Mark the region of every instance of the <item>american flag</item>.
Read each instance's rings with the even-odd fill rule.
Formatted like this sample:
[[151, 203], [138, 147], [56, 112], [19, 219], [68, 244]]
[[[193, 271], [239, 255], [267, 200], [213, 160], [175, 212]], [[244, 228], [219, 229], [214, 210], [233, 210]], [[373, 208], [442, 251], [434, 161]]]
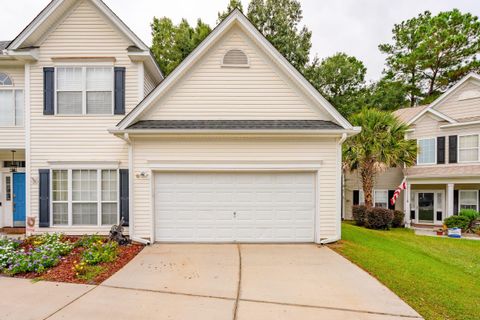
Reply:
[[407, 186], [406, 181], [406, 179], [404, 178], [400, 185], [397, 187], [394, 193], [392, 198], [390, 199], [390, 203], [392, 206], [394, 205], [402, 190], [405, 190]]

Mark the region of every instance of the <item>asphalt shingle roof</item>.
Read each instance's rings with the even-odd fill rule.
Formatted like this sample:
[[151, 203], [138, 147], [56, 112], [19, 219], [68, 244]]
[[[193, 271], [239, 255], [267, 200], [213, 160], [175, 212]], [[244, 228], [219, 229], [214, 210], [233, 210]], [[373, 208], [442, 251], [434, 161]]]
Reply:
[[229, 130], [242, 130], [255, 129], [266, 130], [277, 129], [281, 130], [298, 129], [312, 130], [329, 129], [341, 129], [342, 127], [330, 121], [318, 120], [143, 120], [145, 121], [140, 121], [128, 127], [128, 129], [186, 129], [188, 130], [193, 129]]

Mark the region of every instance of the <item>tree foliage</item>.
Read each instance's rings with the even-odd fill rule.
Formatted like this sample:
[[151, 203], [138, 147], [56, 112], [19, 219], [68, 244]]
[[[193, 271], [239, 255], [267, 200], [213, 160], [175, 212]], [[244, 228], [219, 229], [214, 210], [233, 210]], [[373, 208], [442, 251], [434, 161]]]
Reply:
[[429, 11], [419, 14], [418, 16], [395, 25], [393, 29], [393, 44], [380, 44], [379, 49], [387, 55], [386, 62], [387, 66], [386, 73], [407, 86], [411, 106], [421, 102], [430, 102], [469, 72], [480, 70], [480, 64], [477, 58], [480, 51], [480, 23], [477, 17], [469, 13], [464, 14], [456, 9], [433, 16]]
[[222, 12], [218, 12], [218, 15], [217, 24], [224, 20], [233, 10], [238, 9], [243, 12], [243, 6], [241, 0], [229, 0], [229, 3], [226, 10]]
[[198, 19], [196, 27], [191, 27], [185, 18], [176, 26], [168, 17], [158, 18], [155, 17], [151, 25], [152, 31], [152, 45], [151, 49], [162, 71], [167, 75], [177, 67], [180, 62], [188, 56], [196, 47], [211, 31], [210, 26]]
[[361, 61], [344, 53], [338, 53], [330, 57], [320, 60], [316, 57], [310, 65], [305, 69], [305, 75], [321, 94], [346, 117], [359, 110], [358, 99], [365, 87], [365, 77], [367, 69]]
[[309, 57], [311, 46], [311, 33], [305, 26], [301, 27], [299, 25], [303, 17], [300, 2], [296, 0], [251, 0], [248, 9], [247, 15], [250, 20], [257, 28], [272, 44], [289, 62], [302, 72], [309, 61]]
[[363, 127], [361, 133], [347, 139], [343, 146], [343, 151], [345, 167], [349, 170], [358, 170], [362, 181], [365, 200], [365, 206], [370, 207], [373, 205], [372, 196], [375, 178], [384, 168], [401, 166], [405, 165], [410, 166], [415, 163], [417, 152], [417, 146], [415, 141], [405, 139], [405, 134], [408, 126], [397, 119], [392, 113], [371, 108], [365, 108], [351, 117], [351, 125]]

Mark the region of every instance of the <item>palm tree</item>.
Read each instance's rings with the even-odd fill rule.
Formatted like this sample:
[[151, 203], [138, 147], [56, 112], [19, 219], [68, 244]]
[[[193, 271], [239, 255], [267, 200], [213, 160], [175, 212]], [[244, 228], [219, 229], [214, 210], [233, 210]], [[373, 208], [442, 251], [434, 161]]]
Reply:
[[360, 175], [363, 186], [365, 205], [370, 208], [373, 204], [372, 196], [375, 178], [376, 174], [390, 167], [405, 166], [410, 166], [414, 164], [416, 160], [417, 150], [417, 145], [415, 141], [405, 139], [406, 130], [409, 129], [407, 125], [399, 121], [392, 113], [370, 108], [364, 108], [362, 111], [352, 116], [350, 120], [353, 125], [362, 127], [362, 132], [346, 140], [343, 147], [344, 167], [351, 171], [355, 170], [359, 170]]

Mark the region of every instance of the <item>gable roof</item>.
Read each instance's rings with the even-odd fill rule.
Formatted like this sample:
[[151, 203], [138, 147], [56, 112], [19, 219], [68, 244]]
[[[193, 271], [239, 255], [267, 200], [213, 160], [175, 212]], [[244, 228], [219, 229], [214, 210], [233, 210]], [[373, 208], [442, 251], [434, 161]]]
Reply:
[[457, 123], [458, 121], [449, 117], [435, 109], [436, 105], [437, 106], [456, 91], [459, 87], [469, 80], [474, 79], [480, 81], [480, 75], [474, 73], [470, 73], [458, 82], [439, 97], [435, 101], [419, 112], [413, 117], [408, 121], [405, 122], [410, 125], [423, 116], [427, 112], [434, 114], [434, 115], [443, 119], [451, 124]]
[[140, 118], [140, 116], [150, 109], [157, 98], [158, 98], [178, 81], [186, 71], [198, 61], [213, 45], [224, 34], [236, 23], [246, 32], [253, 37], [259, 47], [264, 49], [273, 61], [277, 62], [283, 71], [287, 73], [314, 102], [332, 116], [336, 123], [344, 129], [350, 130], [354, 129], [350, 123], [307, 81], [299, 71], [294, 68], [252, 24], [238, 9], [235, 9], [210, 33], [190, 55], [185, 58], [175, 70], [161, 83], [138, 105], [118, 123], [116, 129], [123, 130], [127, 128]]
[[403, 108], [397, 110], [393, 112], [394, 116], [398, 118], [401, 122], [407, 123], [425, 109], [430, 105], [424, 105], [420, 106]]
[[[25, 48], [32, 48], [54, 25], [60, 21], [62, 17], [72, 9], [74, 5], [81, 0], [52, 0], [7, 46], [4, 48], [13, 51]], [[155, 76], [159, 76], [160, 79], [163, 79], [163, 75], [151, 52], [149, 47], [106, 5], [102, 0], [83, 0], [89, 1], [96, 6], [101, 13], [121, 32], [138, 48], [150, 56], [147, 64], [152, 70], [156, 72]]]

